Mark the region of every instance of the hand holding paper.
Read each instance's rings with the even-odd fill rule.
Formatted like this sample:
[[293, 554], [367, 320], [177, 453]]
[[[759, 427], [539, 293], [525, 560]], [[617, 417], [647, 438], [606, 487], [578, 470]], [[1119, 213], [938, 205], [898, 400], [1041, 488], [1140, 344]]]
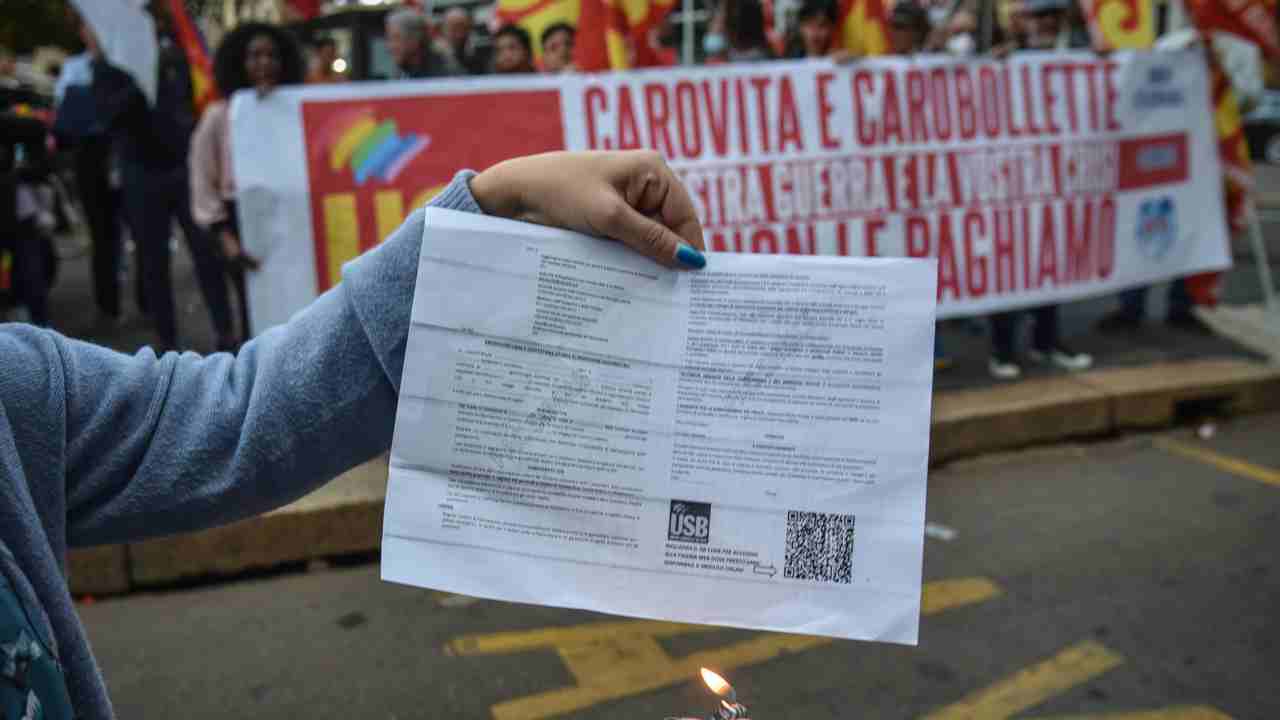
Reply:
[[[673, 620], [914, 643], [918, 624], [937, 269], [932, 261], [717, 255], [702, 273], [673, 273], [618, 245], [560, 230], [431, 208], [427, 212], [391, 458], [383, 543], [382, 578], [485, 597]], [[538, 156], [497, 166], [471, 181], [479, 205], [501, 214], [608, 233], [671, 266], [681, 239], [698, 240], [681, 191], [657, 160], [641, 155]]]
[[478, 203], [488, 214], [574, 230], [619, 241], [642, 254], [670, 267], [699, 268], [704, 267], [702, 229], [685, 189], [658, 153], [647, 151], [626, 152], [555, 152], [510, 160], [497, 165], [474, 178], [470, 187]]

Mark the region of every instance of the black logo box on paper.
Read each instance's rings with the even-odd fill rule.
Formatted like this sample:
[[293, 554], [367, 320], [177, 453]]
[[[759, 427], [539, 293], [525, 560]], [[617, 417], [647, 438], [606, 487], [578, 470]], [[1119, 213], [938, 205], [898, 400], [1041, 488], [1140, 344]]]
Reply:
[[709, 542], [710, 529], [711, 507], [709, 503], [673, 499], [670, 504], [670, 512], [668, 530], [668, 540], [705, 544]]

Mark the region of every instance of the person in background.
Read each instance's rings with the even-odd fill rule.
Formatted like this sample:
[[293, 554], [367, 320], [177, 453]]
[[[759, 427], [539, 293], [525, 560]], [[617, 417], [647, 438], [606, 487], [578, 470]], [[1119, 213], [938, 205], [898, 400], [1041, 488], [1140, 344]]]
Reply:
[[336, 41], [332, 37], [322, 36], [313, 42], [310, 65], [306, 79], [307, 84], [324, 84], [342, 82], [346, 81], [344, 75], [336, 70], [334, 66], [338, 58]]
[[92, 248], [91, 262], [94, 298], [100, 320], [117, 327], [125, 320], [120, 292], [122, 246], [120, 195], [111, 182], [112, 153], [111, 142], [94, 101], [91, 90], [93, 79], [92, 62], [99, 53], [96, 36], [77, 20], [78, 31], [86, 47], [85, 51], [63, 61], [55, 87], [56, 117], [54, 129], [61, 145], [71, 147], [75, 181]]
[[833, 0], [805, 0], [798, 11], [796, 31], [790, 38], [786, 55], [790, 58], [825, 58], [831, 55], [837, 30], [838, 10]]
[[506, 25], [498, 30], [493, 37], [494, 46], [493, 67], [495, 74], [510, 74], [531, 73], [536, 71], [533, 62], [533, 48], [529, 32], [517, 25]]
[[941, 51], [959, 57], [971, 57], [977, 52], [978, 21], [974, 12], [961, 8], [948, 18], [943, 18], [941, 26], [937, 26], [928, 43], [928, 48], [933, 51]]
[[[17, 76], [17, 68], [16, 55], [7, 47], [0, 44], [0, 93], [6, 95], [12, 92], [25, 90], [24, 85]], [[8, 98], [0, 98], [0, 102], [7, 106], [13, 104]]]
[[49, 325], [48, 292], [56, 262], [48, 235], [56, 225], [53, 192], [47, 181], [53, 170], [48, 145], [48, 129], [45, 120], [32, 114], [29, 104], [24, 101], [21, 84], [5, 87], [20, 92], [0, 94], [0, 276], [7, 276], [7, 286], [0, 289], [0, 319], [1, 323], [10, 304], [21, 313], [14, 318], [40, 326]]
[[[1090, 47], [1091, 43], [1087, 32], [1074, 32], [1067, 20], [1067, 0], [1026, 0], [1024, 7], [1027, 13], [1021, 50], [1047, 50]], [[1081, 371], [1092, 367], [1093, 359], [1090, 355], [1073, 350], [1061, 340], [1059, 324], [1059, 305], [1053, 304], [1030, 309], [1034, 325], [1028, 358], [1039, 364], [1049, 364], [1066, 371]], [[989, 373], [997, 379], [1008, 380], [1019, 378], [1022, 373], [1015, 349], [1015, 338], [1023, 310], [996, 314], [991, 317], [993, 351], [989, 361]]]
[[902, 56], [914, 55], [924, 51], [931, 32], [931, 26], [927, 9], [913, 0], [900, 0], [891, 9], [887, 20], [888, 32], [888, 54]]
[[1022, 50], [1060, 50], [1086, 48], [1092, 47], [1087, 30], [1081, 23], [1073, 22], [1072, 11], [1072, 0], [1023, 0], [1022, 5], [1025, 34], [1022, 39]]
[[178, 338], [172, 283], [170, 238], [173, 219], [180, 224], [215, 331], [226, 326], [230, 312], [217, 254], [192, 221], [186, 159], [195, 122], [190, 69], [183, 52], [163, 31], [165, 17], [157, 15], [157, 27], [161, 29], [158, 60], [157, 92], [154, 104], [150, 104], [131, 75], [98, 53], [93, 62], [93, 95], [98, 112], [112, 136], [120, 157], [124, 208], [137, 250], [138, 305], [151, 316], [159, 350], [177, 348]]
[[445, 12], [443, 20], [443, 34], [454, 63], [463, 68], [468, 75], [482, 75], [488, 72], [491, 62], [489, 54], [476, 47], [472, 39], [473, 22], [470, 14], [465, 7], [456, 6]]
[[395, 79], [415, 79], [461, 75], [465, 72], [453, 59], [436, 51], [430, 35], [430, 28], [427, 17], [419, 11], [409, 8], [402, 8], [391, 13], [386, 17], [385, 26], [388, 51], [397, 68]]
[[703, 50], [709, 62], [750, 62], [772, 60], [774, 55], [765, 32], [765, 21], [763, 9], [759, 0], [723, 0], [718, 4], [703, 41]]
[[550, 25], [543, 30], [540, 40], [542, 52], [542, 65], [544, 72], [553, 73], [570, 72], [574, 70], [573, 60], [576, 31], [572, 25], [564, 22], [558, 22]]
[[[248, 339], [249, 325], [245, 273], [258, 267], [257, 261], [243, 251], [235, 203], [235, 186], [231, 168], [230, 126], [227, 100], [238, 90], [252, 88], [261, 95], [266, 95], [282, 84], [296, 84], [302, 81], [303, 65], [301, 54], [291, 35], [276, 26], [258, 23], [246, 23], [238, 26], [225, 37], [215, 53], [214, 64], [215, 80], [222, 98], [207, 108], [192, 136], [189, 163], [192, 211], [195, 219], [211, 243], [220, 249], [223, 270], [235, 287], [239, 303], [239, 329], [234, 333], [228, 325], [219, 329], [220, 349], [232, 350]], [[220, 278], [224, 294], [226, 282]]]

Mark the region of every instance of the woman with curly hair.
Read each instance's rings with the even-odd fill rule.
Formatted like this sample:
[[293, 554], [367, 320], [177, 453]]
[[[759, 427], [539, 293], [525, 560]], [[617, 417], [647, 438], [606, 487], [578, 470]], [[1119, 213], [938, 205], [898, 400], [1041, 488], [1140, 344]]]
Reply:
[[218, 244], [237, 292], [240, 312], [240, 332], [238, 337], [219, 338], [219, 349], [232, 349], [247, 338], [249, 330], [245, 276], [246, 270], [256, 269], [258, 261], [243, 252], [235, 206], [235, 188], [231, 168], [229, 99], [236, 91], [253, 88], [261, 97], [283, 84], [301, 84], [305, 75], [305, 65], [297, 43], [287, 31], [276, 26], [260, 23], [248, 23], [239, 26], [227, 35], [215, 53], [214, 74], [222, 99], [208, 106], [191, 140], [190, 169], [193, 214], [196, 221]]

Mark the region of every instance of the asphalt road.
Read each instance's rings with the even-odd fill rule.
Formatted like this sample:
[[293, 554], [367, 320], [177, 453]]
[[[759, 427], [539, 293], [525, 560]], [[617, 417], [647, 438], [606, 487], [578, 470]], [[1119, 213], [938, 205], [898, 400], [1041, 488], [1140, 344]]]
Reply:
[[1052, 718], [1100, 715], [1125, 720], [1280, 718], [1280, 442], [1280, 414], [1232, 420], [1205, 442], [1186, 430], [981, 458], [934, 470], [929, 483], [928, 519], [955, 532], [953, 539], [926, 539], [924, 608], [918, 648], [736, 631], [678, 628], [581, 612], [481, 601], [381, 583], [375, 564], [325, 568], [101, 601], [81, 609], [122, 718], [304, 717], [309, 718], [654, 718], [710, 711], [710, 697], [692, 675], [697, 664], [714, 664], [735, 684], [756, 718]]

